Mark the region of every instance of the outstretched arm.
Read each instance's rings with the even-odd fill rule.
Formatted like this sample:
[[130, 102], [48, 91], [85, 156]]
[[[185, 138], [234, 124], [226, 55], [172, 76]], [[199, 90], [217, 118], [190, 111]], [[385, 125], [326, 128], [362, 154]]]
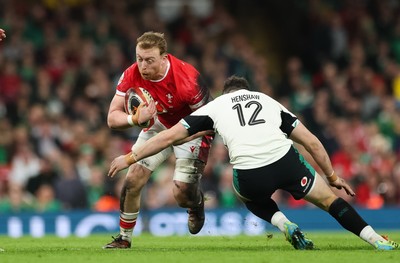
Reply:
[[205, 131], [201, 131], [188, 137], [183, 138], [185, 139], [179, 140], [174, 142], [173, 145], [180, 145], [193, 140], [200, 137], [208, 135], [212, 135], [216, 133], [212, 130], [207, 130]]
[[304, 147], [311, 155], [318, 165], [322, 170], [327, 178], [330, 185], [339, 189], [345, 188], [344, 189], [348, 195], [354, 196], [355, 194], [351, 187], [347, 184], [345, 180], [336, 175], [333, 169], [331, 162], [327, 153], [324, 147], [318, 138], [313, 134], [300, 122], [293, 130], [290, 135], [290, 139], [304, 146]]
[[176, 142], [180, 141], [190, 136], [187, 130], [180, 122], [175, 125], [167, 130], [161, 132], [147, 141], [142, 145], [136, 148], [132, 151], [126, 155], [122, 155], [116, 158], [112, 161], [108, 176], [113, 177], [121, 170], [126, 168], [132, 164], [144, 158], [155, 154], [170, 146]]

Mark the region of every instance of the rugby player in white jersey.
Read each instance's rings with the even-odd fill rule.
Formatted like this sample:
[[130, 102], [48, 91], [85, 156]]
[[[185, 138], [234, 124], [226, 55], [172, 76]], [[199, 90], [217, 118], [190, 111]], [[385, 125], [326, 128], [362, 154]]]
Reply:
[[293, 146], [293, 142], [300, 144], [308, 151], [324, 174], [330, 186], [345, 190], [348, 195], [354, 196], [355, 194], [349, 185], [333, 171], [332, 165], [328, 155], [321, 142], [299, 121], [297, 117], [274, 99], [262, 93], [250, 91], [248, 83], [244, 78], [233, 76], [225, 81], [223, 95], [210, 102], [183, 119], [170, 129], [162, 132], [142, 145], [133, 149], [131, 153], [117, 157], [112, 163], [109, 172], [109, 176], [113, 177], [116, 173], [143, 158], [154, 154], [171, 145], [183, 142], [208, 133], [216, 132], [221, 136], [229, 151], [230, 161], [233, 166], [233, 186], [237, 194], [251, 212], [279, 228], [296, 249], [313, 249], [313, 243], [303, 235], [297, 225], [291, 222], [284, 216], [271, 196], [278, 188], [288, 191], [295, 199], [304, 199], [326, 211], [340, 223], [342, 227], [353, 233], [379, 250], [389, 250], [400, 249], [396, 242], [388, 240], [374, 231], [348, 202], [334, 194], [326, 182]]

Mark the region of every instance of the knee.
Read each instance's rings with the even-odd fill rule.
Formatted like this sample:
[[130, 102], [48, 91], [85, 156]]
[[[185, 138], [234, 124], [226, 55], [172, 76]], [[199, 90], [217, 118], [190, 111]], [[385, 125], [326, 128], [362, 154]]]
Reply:
[[200, 191], [197, 186], [197, 184], [191, 184], [183, 182], [178, 181], [174, 181], [174, 187], [173, 191], [175, 199], [180, 207], [188, 208], [197, 206], [200, 201], [201, 197]]
[[177, 159], [176, 164], [174, 176], [174, 188], [173, 190], [174, 196], [179, 206], [187, 208], [192, 208], [198, 206], [201, 200], [201, 195], [199, 187], [199, 183], [202, 173], [204, 169], [205, 163], [199, 160], [191, 159]]
[[124, 183], [125, 187], [131, 190], [141, 190], [148, 180], [149, 176], [150, 176], [151, 172], [142, 166], [137, 164], [133, 164], [129, 169], [125, 178]]
[[329, 209], [331, 205], [338, 197], [335, 195], [331, 195], [325, 198], [320, 200], [320, 206], [323, 210], [328, 211], [329, 211]]

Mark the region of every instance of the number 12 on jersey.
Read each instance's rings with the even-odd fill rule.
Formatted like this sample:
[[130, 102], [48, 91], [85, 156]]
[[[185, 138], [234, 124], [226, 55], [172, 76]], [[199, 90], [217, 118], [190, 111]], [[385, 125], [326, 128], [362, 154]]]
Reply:
[[[262, 104], [256, 101], [249, 101], [249, 102], [245, 104], [245, 108], [249, 108], [253, 105], [255, 105], [255, 108], [250, 118], [247, 123], [249, 126], [260, 124], [267, 122], [263, 119], [257, 119], [257, 117], [259, 113], [262, 109]], [[244, 117], [243, 110], [243, 109], [240, 103], [236, 104], [231, 108], [237, 111], [239, 122], [241, 126], [245, 126], [246, 125], [246, 121]]]

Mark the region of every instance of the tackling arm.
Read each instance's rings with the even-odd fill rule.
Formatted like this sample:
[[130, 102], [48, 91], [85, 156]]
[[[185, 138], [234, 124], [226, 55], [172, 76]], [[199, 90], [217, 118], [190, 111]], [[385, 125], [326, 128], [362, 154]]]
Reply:
[[200, 137], [208, 135], [212, 135], [216, 133], [212, 130], [207, 130], [205, 131], [201, 131], [188, 137], [186, 137], [181, 140], [176, 141], [172, 144], [175, 145], [180, 145], [193, 140]]
[[354, 196], [355, 194], [349, 185], [341, 178], [336, 175], [333, 169], [331, 162], [327, 153], [324, 147], [318, 138], [313, 134], [300, 122], [293, 130], [290, 135], [290, 139], [304, 146], [304, 148], [308, 151], [319, 166], [325, 174], [325, 175], [328, 180], [330, 185], [340, 189], [344, 188], [347, 194]]
[[122, 155], [114, 159], [112, 163], [109, 171], [107, 176], [113, 177], [121, 170], [126, 168], [132, 164], [142, 159], [155, 154], [170, 146], [176, 142], [180, 141], [190, 136], [187, 130], [182, 124], [178, 122], [178, 123], [169, 129], [161, 132], [147, 141], [143, 145], [136, 147], [134, 151], [132, 151], [126, 155]]

